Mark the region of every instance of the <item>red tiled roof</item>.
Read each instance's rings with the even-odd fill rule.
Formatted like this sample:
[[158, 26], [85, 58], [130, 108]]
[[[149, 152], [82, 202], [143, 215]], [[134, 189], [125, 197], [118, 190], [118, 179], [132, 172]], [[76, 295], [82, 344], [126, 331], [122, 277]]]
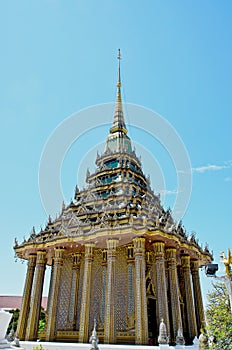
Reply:
[[[5, 309], [3, 310], [18, 309], [16, 308], [20, 309], [22, 301], [22, 296], [0, 296], [0, 308]], [[47, 305], [47, 297], [42, 297], [42, 306], [46, 311]]]

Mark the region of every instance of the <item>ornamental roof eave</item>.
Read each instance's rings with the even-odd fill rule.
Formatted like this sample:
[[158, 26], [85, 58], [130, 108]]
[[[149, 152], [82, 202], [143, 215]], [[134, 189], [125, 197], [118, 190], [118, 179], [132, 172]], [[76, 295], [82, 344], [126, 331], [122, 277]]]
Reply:
[[135, 150], [132, 150], [132, 152], [128, 152], [126, 148], [122, 151], [114, 151], [114, 152], [109, 149], [108, 149], [101, 155], [97, 155], [95, 163], [98, 166], [100, 166], [102, 162], [103, 163], [113, 158], [117, 158], [118, 160], [125, 159], [130, 159], [134, 161], [140, 167], [142, 166], [141, 161], [136, 155], [136, 154]]
[[109, 237], [114, 237], [119, 239], [119, 246], [123, 246], [132, 242], [133, 238], [142, 236], [146, 238], [149, 245], [157, 241], [163, 241], [166, 245], [166, 247], [175, 247], [182, 254], [188, 254], [193, 259], [199, 260], [199, 266], [202, 266], [212, 261], [212, 255], [208, 250], [188, 241], [183, 239], [183, 237], [179, 237], [174, 233], [168, 233], [157, 228], [139, 225], [129, 223], [121, 227], [101, 227], [91, 232], [83, 232], [78, 235], [74, 231], [68, 236], [59, 234], [44, 241], [39, 241], [35, 242], [29, 241], [14, 247], [17, 256], [22, 259], [28, 259], [29, 254], [35, 253], [40, 250], [50, 251], [55, 249], [57, 247], [65, 247], [70, 254], [76, 250], [83, 250], [84, 244], [88, 242], [93, 242], [96, 244], [96, 248], [101, 249], [106, 249], [106, 239]]

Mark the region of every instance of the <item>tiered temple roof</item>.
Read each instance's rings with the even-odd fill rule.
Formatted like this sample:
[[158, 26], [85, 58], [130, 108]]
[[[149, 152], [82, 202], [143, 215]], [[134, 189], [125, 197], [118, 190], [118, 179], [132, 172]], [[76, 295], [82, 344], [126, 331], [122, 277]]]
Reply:
[[181, 222], [175, 222], [170, 209], [165, 210], [160, 203], [160, 196], [155, 195], [150, 186], [150, 179], [143, 174], [141, 162], [132, 148], [131, 141], [127, 134], [127, 130], [124, 119], [121, 94], [120, 60], [121, 56], [119, 51], [119, 61], [116, 104], [113, 122], [109, 135], [106, 140], [105, 150], [102, 155], [97, 154], [95, 171], [91, 174], [87, 169], [86, 178], [86, 187], [80, 191], [76, 185], [74, 198], [66, 207], [63, 202], [61, 214], [54, 221], [50, 216], [46, 228], [37, 233], [33, 229], [29, 238], [19, 244], [16, 240], [15, 249], [18, 257], [26, 259], [29, 254], [35, 252], [39, 249], [51, 249], [61, 245], [72, 251], [77, 243], [81, 245], [87, 242], [97, 242], [97, 247], [104, 248], [106, 237], [110, 235], [120, 238], [120, 245], [127, 244], [135, 236], [141, 236], [150, 237], [151, 241], [160, 239], [168, 245], [180, 247], [193, 258], [199, 259], [201, 265], [205, 265], [212, 257], [207, 246], [203, 247], [198, 243], [195, 233], [188, 235]]

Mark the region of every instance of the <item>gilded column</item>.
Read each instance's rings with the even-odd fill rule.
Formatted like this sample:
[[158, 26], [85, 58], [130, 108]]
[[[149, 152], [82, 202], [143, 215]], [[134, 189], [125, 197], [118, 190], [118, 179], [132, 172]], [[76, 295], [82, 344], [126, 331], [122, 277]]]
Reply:
[[145, 264], [145, 238], [136, 238], [133, 240], [134, 246], [135, 270], [135, 344], [147, 344], [148, 340], [148, 318], [147, 311], [146, 288]]
[[54, 260], [52, 257], [52, 261], [50, 275], [50, 279], [49, 290], [47, 302], [47, 311], [45, 316], [45, 320], [46, 324], [45, 327], [45, 331], [47, 330], [48, 318], [48, 313], [50, 309], [51, 303], [52, 303], [51, 296], [53, 288], [53, 284], [54, 280], [53, 278], [54, 268]]
[[162, 242], [154, 242], [153, 245], [155, 260], [155, 273], [156, 283], [157, 305], [157, 324], [159, 325], [163, 318], [163, 320], [167, 328], [168, 336], [170, 337], [169, 315], [168, 310], [167, 287], [165, 269], [165, 265], [164, 252], [165, 244]]
[[190, 256], [181, 256], [181, 260], [183, 275], [185, 291], [185, 301], [187, 318], [188, 328], [188, 336], [190, 340], [193, 340], [197, 333], [196, 318], [195, 314], [193, 298], [191, 284], [190, 260], [190, 259]]
[[16, 333], [17, 337], [21, 340], [24, 340], [26, 332], [27, 324], [30, 308], [31, 291], [32, 291], [33, 280], [36, 263], [36, 254], [31, 254], [29, 255], [27, 272], [26, 276], [24, 289], [22, 302], [20, 312], [17, 329]]
[[72, 302], [70, 303], [73, 310], [73, 330], [76, 330], [77, 322], [78, 301], [79, 279], [80, 271], [80, 267], [81, 253], [76, 253], [74, 254], [73, 255], [73, 266], [72, 285], [72, 295], [71, 300]]
[[94, 248], [95, 244], [93, 243], [88, 243], [86, 244], [85, 245], [85, 255], [84, 259], [85, 259], [84, 269], [83, 282], [82, 293], [81, 306], [80, 319], [79, 338], [79, 342], [88, 342], [89, 321], [90, 303], [91, 278], [92, 271], [93, 253]]
[[99, 322], [100, 321], [98, 325], [98, 329], [102, 329], [104, 328], [105, 312], [105, 307], [106, 293], [106, 289], [107, 271], [107, 251], [105, 248], [102, 252], [102, 279], [101, 283], [102, 295], [101, 299], [100, 318]]
[[46, 333], [46, 340], [49, 341], [53, 341], [55, 340], [56, 330], [56, 318], [58, 299], [61, 275], [63, 264], [63, 256], [65, 249], [60, 248], [56, 248], [55, 251], [53, 270], [51, 276], [52, 280], [50, 284], [50, 286], [51, 290], [49, 292], [50, 300], [48, 312], [48, 317]]
[[178, 279], [177, 270], [176, 249], [174, 248], [169, 248], [166, 250], [166, 254], [168, 265], [169, 282], [170, 294], [170, 298], [172, 314], [172, 327], [171, 327], [173, 331], [173, 340], [174, 342], [178, 333], [178, 328], [180, 328], [183, 332], [182, 323], [181, 310], [180, 306], [179, 291]]
[[204, 314], [203, 304], [201, 291], [199, 273], [199, 264], [198, 260], [192, 260], [190, 265], [191, 267], [192, 279], [193, 287], [194, 299], [195, 311], [197, 326], [198, 335], [201, 333], [200, 330], [205, 325]]
[[127, 327], [129, 330], [135, 328], [135, 302], [134, 289], [135, 291], [134, 284], [134, 279], [135, 281], [134, 274], [134, 249], [132, 245], [129, 245], [127, 249], [127, 283], [128, 287], [127, 294], [127, 317], [128, 321], [127, 323]]
[[26, 334], [26, 340], [35, 340], [37, 339], [39, 319], [40, 317], [41, 305], [42, 293], [43, 289], [44, 277], [46, 265], [46, 252], [44, 251], [38, 251], [37, 253], [35, 273], [32, 290], [32, 294], [30, 306], [30, 311], [28, 320], [28, 324]]
[[115, 283], [116, 255], [116, 251], [118, 244], [118, 239], [107, 239], [107, 272], [106, 297], [105, 306], [104, 329], [104, 343], [110, 344], [115, 343], [116, 339], [116, 330], [114, 318], [114, 301]]

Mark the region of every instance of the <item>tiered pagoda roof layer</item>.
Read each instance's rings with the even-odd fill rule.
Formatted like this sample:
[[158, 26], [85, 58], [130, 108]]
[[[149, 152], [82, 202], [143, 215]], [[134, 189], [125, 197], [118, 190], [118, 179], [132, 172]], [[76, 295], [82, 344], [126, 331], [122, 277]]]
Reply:
[[[15, 251], [19, 258], [26, 259], [32, 253], [42, 249], [52, 253], [50, 254], [52, 258], [54, 249], [61, 246], [65, 247], [70, 253], [82, 249], [83, 243], [94, 242], [97, 248], [105, 249], [106, 243], [106, 238], [112, 237], [121, 239], [119, 245], [129, 244], [135, 236], [144, 236], [148, 245], [157, 240], [165, 242], [166, 246], [176, 247], [181, 254], [188, 254], [191, 258], [199, 260], [200, 266], [210, 262], [212, 257], [207, 247], [200, 246], [194, 234], [188, 235], [181, 222], [175, 223], [170, 210], [165, 210], [160, 203], [160, 197], [154, 194], [150, 186], [150, 179], [144, 175], [140, 160], [132, 148], [131, 141], [127, 134], [123, 113], [121, 94], [120, 59], [119, 60], [119, 70], [117, 88], [117, 96], [113, 123], [106, 141], [105, 152], [101, 155], [97, 154], [95, 173], [86, 172], [86, 187], [80, 191], [76, 185], [74, 198], [68, 206], [63, 205], [62, 211], [58, 218], [52, 220], [50, 216], [46, 228], [37, 233], [33, 230], [29, 238], [19, 244], [16, 240]], [[48, 259], [47, 263], [52, 264], [47, 253]]]

